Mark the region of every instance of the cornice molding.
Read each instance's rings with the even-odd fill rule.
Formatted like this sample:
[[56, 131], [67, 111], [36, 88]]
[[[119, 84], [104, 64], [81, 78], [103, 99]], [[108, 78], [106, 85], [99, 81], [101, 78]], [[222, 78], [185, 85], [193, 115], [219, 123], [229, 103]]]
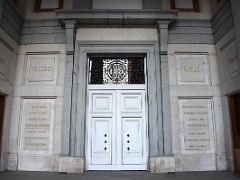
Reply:
[[156, 21], [163, 20], [167, 20], [171, 21], [176, 19], [178, 11], [179, 10], [154, 10], [150, 9], [136, 10], [92, 10], [72, 9], [69, 9], [71, 10], [57, 10], [55, 11], [59, 20], [61, 21], [74, 19], [78, 21], [79, 24], [85, 24], [83, 23], [94, 25], [94, 24], [101, 25], [110, 25], [112, 24], [117, 25], [115, 24], [124, 25], [155, 25]]

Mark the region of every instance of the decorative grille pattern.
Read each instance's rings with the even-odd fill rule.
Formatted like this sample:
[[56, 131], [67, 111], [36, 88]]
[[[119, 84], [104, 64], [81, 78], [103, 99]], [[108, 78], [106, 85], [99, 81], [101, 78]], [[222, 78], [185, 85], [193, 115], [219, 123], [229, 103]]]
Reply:
[[129, 58], [91, 58], [90, 60], [89, 83], [91, 84], [144, 84], [145, 82], [144, 65], [144, 58], [142, 57], [133, 57]]

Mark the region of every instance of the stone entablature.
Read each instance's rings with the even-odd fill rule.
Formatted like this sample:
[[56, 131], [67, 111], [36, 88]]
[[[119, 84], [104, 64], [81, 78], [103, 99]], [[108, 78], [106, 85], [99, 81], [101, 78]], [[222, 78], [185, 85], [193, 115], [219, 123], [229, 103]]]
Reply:
[[177, 10], [104, 10], [101, 9], [97, 10], [89, 10], [74, 9], [70, 10], [60, 10], [56, 11], [57, 14], [57, 18], [61, 21], [73, 19], [78, 20], [77, 22], [80, 24], [84, 24], [84, 21], [86, 25], [94, 25], [92, 24], [101, 25], [99, 24], [106, 25], [132, 25], [130, 26], [137, 25], [156, 25], [156, 22], [160, 20], [166, 20], [168, 21], [175, 20], [178, 12]]

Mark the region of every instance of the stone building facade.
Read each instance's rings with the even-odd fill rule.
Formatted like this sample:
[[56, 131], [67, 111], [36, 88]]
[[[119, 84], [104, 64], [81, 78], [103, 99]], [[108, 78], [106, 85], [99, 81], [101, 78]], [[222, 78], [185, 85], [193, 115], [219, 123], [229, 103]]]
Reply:
[[89, 170], [147, 170], [151, 172], [160, 172], [240, 170], [240, 124], [240, 50], [240, 15], [238, 9], [240, 2], [235, 0], [89, 0], [1, 0], [0, 9], [0, 127], [1, 143], [0, 170], [48, 171], [80, 173]]

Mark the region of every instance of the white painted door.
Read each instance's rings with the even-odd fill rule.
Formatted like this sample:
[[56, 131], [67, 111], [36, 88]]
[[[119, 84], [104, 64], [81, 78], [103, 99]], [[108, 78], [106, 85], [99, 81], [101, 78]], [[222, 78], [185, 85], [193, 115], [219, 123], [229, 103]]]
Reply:
[[86, 153], [87, 163], [87, 170], [147, 170], [147, 159], [148, 155], [147, 146], [147, 126], [145, 100], [146, 102], [145, 93], [145, 89], [127, 89], [129, 90], [116, 89], [100, 90], [90, 89], [88, 101], [89, 105], [87, 124], [87, 149]]

